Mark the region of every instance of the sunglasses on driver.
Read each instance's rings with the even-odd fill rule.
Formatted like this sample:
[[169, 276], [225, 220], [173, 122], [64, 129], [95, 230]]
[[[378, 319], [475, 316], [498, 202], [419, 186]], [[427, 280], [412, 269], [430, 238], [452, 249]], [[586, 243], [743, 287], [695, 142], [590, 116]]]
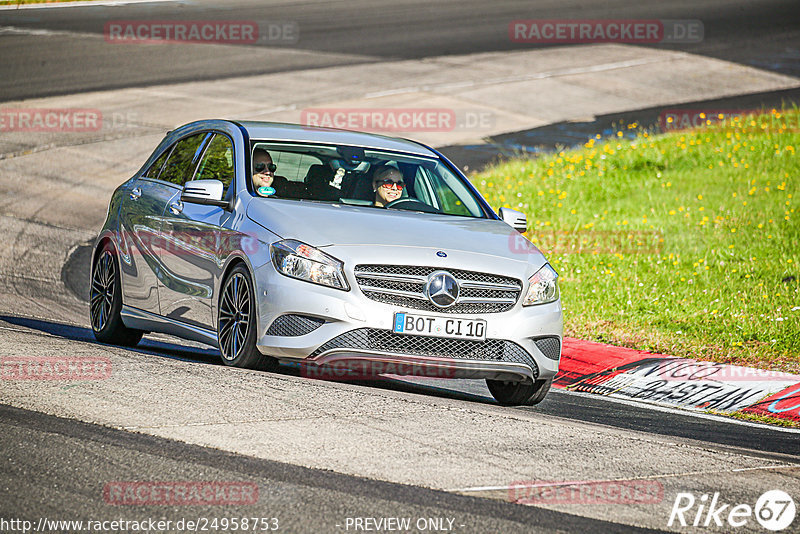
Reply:
[[254, 169], [256, 173], [262, 173], [266, 171], [264, 170], [274, 173], [277, 168], [276, 164], [272, 163], [267, 164], [262, 162], [254, 163]]
[[405, 183], [401, 181], [394, 181], [390, 179], [381, 180], [375, 181], [375, 185], [383, 187], [391, 190], [392, 186], [396, 186], [398, 190], [402, 191], [405, 187]]

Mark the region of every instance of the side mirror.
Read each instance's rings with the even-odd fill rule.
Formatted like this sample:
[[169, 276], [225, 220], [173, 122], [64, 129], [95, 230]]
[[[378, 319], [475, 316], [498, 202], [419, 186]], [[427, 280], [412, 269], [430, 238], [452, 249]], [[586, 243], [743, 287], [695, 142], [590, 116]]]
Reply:
[[524, 213], [505, 207], [500, 207], [498, 213], [502, 220], [513, 228], [521, 233], [527, 232], [527, 218]]
[[212, 179], [199, 180], [189, 181], [185, 183], [181, 196], [181, 201], [186, 202], [199, 204], [216, 206], [225, 208], [229, 208], [229, 202], [222, 199], [224, 185], [220, 180]]

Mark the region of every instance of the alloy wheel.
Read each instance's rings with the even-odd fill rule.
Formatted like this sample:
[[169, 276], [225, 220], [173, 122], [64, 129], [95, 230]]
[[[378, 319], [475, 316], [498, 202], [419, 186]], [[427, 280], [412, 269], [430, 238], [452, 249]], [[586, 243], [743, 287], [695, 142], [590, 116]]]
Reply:
[[90, 304], [92, 326], [95, 331], [102, 331], [106, 326], [110, 318], [113, 304], [116, 276], [114, 260], [110, 252], [106, 250], [102, 254], [96, 263], [91, 283]]
[[220, 304], [219, 327], [219, 344], [223, 358], [230, 361], [235, 360], [244, 350], [250, 324], [251, 306], [249, 282], [242, 273], [235, 273], [228, 280], [225, 286]]

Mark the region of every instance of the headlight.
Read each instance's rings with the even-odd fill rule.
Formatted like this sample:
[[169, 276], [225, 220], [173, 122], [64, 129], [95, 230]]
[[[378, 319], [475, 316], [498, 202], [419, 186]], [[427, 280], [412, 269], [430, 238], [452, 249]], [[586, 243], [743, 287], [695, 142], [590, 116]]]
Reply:
[[270, 247], [272, 261], [278, 272], [287, 276], [313, 283], [347, 291], [349, 287], [343, 273], [343, 263], [337, 259], [311, 246], [295, 240], [286, 240], [274, 243]]
[[559, 294], [557, 281], [558, 275], [549, 264], [545, 264], [540, 270], [529, 279], [529, 286], [528, 291], [523, 302], [523, 306], [543, 304], [555, 301], [559, 298]]

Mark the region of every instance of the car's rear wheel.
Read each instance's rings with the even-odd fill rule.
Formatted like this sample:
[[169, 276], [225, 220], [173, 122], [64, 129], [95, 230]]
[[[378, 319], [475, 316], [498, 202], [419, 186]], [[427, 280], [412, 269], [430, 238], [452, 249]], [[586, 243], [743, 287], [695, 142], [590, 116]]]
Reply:
[[99, 342], [128, 346], [135, 346], [141, 339], [143, 332], [138, 330], [127, 328], [122, 321], [120, 314], [122, 303], [120, 276], [113, 246], [107, 240], [103, 245], [95, 262], [92, 274], [90, 294], [90, 319], [94, 336]]
[[534, 405], [540, 403], [546, 396], [550, 389], [552, 383], [552, 379], [546, 380], [539, 380], [529, 383], [494, 380], [487, 379], [486, 382], [490, 391], [499, 404], [508, 406], [523, 405]]
[[233, 268], [222, 285], [218, 309], [217, 332], [220, 352], [222, 360], [226, 365], [251, 369], [276, 369], [278, 360], [261, 354], [256, 347], [257, 327], [257, 307], [254, 288], [249, 272], [245, 266], [240, 264]]

